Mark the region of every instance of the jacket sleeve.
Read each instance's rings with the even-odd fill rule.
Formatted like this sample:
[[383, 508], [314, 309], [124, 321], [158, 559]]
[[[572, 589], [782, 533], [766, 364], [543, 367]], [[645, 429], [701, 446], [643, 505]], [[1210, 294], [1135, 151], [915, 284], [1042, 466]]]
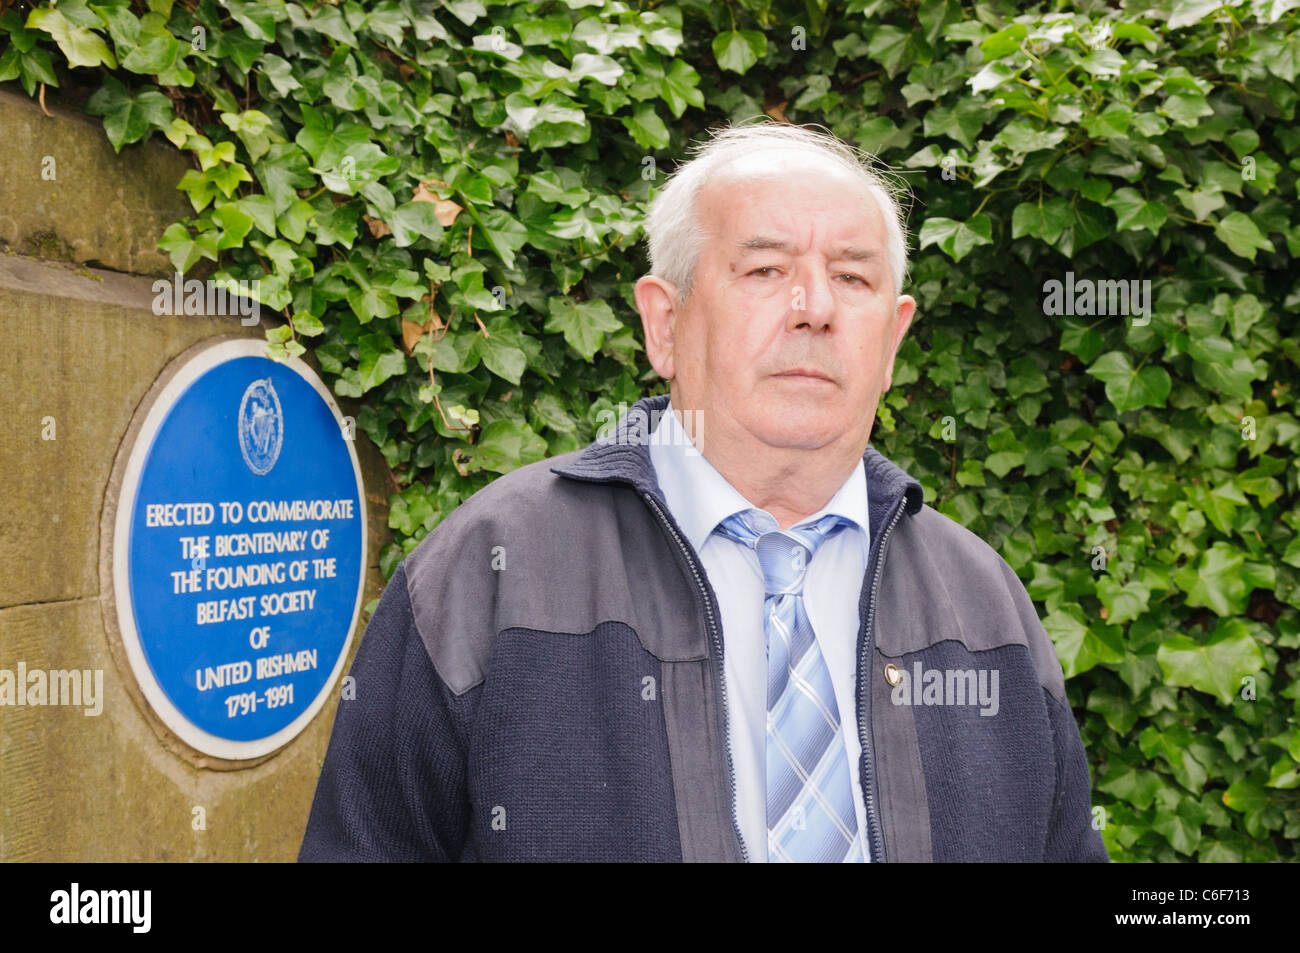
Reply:
[[454, 698], [439, 677], [415, 627], [403, 564], [390, 580], [362, 638], [341, 697], [299, 855], [299, 861], [446, 861], [459, 859], [466, 840], [469, 818], [466, 759], [453, 716]]
[[1052, 725], [1056, 765], [1056, 784], [1044, 858], [1044, 862], [1108, 862], [1109, 858], [1100, 834], [1093, 826], [1089, 772], [1081, 737], [1071, 709], [1044, 689], [1044, 695]]

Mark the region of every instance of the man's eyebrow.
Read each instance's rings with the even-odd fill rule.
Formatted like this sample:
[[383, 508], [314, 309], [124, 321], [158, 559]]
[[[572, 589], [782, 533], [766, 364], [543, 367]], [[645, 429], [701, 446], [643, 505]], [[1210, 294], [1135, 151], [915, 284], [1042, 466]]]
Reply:
[[742, 257], [757, 251], [768, 250], [792, 251], [793, 247], [791, 243], [781, 239], [763, 236], [756, 236], [736, 243]]
[[[775, 250], [789, 253], [793, 251], [793, 244], [782, 239], [764, 236], [757, 236], [735, 243], [742, 257], [761, 251]], [[836, 253], [833, 257], [837, 260], [868, 261], [882, 257], [880, 251], [853, 245], [844, 245], [836, 249]]]
[[849, 245], [841, 248], [837, 257], [841, 259], [859, 261], [867, 261], [877, 259], [881, 257], [881, 252], [876, 249], [870, 249]]

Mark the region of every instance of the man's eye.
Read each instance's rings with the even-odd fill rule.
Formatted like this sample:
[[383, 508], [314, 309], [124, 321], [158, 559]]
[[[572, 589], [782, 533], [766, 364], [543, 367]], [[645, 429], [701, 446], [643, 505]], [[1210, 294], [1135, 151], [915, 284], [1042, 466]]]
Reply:
[[749, 274], [752, 275], [767, 271], [768, 272], [775, 271], [775, 268], [771, 266], [762, 266], [751, 271]]
[[864, 285], [867, 283], [862, 279], [855, 275], [845, 273], [840, 277], [845, 277], [849, 278], [858, 283]]

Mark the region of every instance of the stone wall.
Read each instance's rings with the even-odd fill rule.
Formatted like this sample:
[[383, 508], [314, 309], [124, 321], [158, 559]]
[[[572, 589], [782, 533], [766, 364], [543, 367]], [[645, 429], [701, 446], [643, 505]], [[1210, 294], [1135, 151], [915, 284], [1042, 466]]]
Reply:
[[[293, 860], [297, 853], [337, 705], [329, 700], [304, 732], [267, 760], [237, 770], [202, 769], [170, 751], [127, 689], [133, 673], [116, 666], [106, 637], [99, 561], [101, 517], [114, 460], [138, 404], [167, 363], [196, 342], [219, 335], [263, 336], [263, 327], [242, 328], [237, 317], [155, 316], [150, 277], [172, 271], [155, 243], [167, 224], [189, 213], [189, 202], [174, 187], [186, 168], [184, 158], [164, 142], [131, 145], [115, 156], [98, 121], [48, 102], [50, 118], [14, 84], [2, 84], [0, 93], [0, 339], [6, 351], [0, 370], [6, 422], [0, 429], [0, 472], [5, 480], [0, 516], [0, 669], [101, 669], [104, 674], [104, 711], [94, 717], [75, 707], [0, 707], [0, 861]], [[387, 534], [389, 475], [377, 450], [359, 433], [356, 444], [367, 494], [369, 570], [363, 604], [377, 598], [384, 584], [377, 565]], [[42, 178], [44, 156], [53, 156], [55, 179]], [[356, 404], [340, 399], [342, 412], [356, 416]], [[350, 649], [354, 654], [365, 618], [364, 612]]]

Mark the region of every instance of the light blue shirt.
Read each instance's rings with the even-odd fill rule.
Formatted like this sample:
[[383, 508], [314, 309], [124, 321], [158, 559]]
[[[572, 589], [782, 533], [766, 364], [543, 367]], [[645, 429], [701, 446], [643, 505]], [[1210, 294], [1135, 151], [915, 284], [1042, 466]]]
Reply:
[[[695, 449], [669, 404], [651, 437], [649, 452], [667, 507], [697, 553], [718, 599], [724, 638], [724, 676], [727, 695], [728, 730], [736, 778], [736, 815], [750, 860], [764, 862], [767, 858], [766, 784], [767, 661], [762, 611], [765, 597], [763, 574], [754, 550], [712, 532], [721, 520], [739, 511], [755, 508]], [[863, 854], [868, 857], [865, 815], [859, 768], [861, 750], [856, 703], [857, 639], [860, 625], [859, 601], [866, 571], [869, 533], [868, 501], [864, 467], [860, 458], [853, 472], [824, 508], [801, 522], [810, 522], [832, 513], [845, 517], [854, 523], [825, 540], [809, 562], [804, 591], [805, 608], [830, 673], [846, 745]]]

